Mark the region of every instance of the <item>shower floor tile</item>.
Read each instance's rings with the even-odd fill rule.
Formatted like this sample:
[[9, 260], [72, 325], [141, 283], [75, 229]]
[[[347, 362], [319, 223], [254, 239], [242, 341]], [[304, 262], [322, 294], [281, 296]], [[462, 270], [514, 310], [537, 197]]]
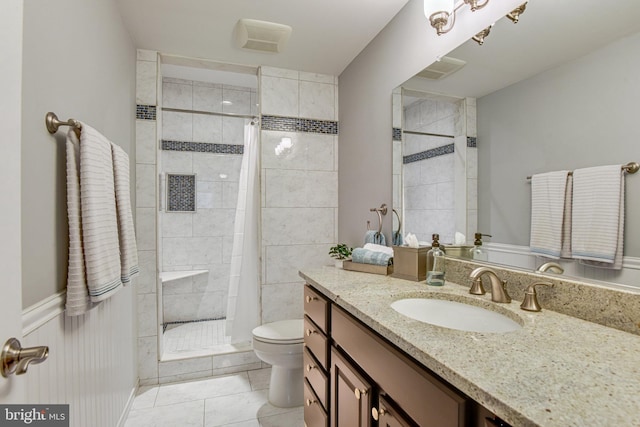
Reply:
[[225, 347], [230, 345], [230, 337], [225, 337], [225, 319], [215, 320], [185, 323], [186, 324], [169, 325], [163, 334], [164, 346], [164, 356], [181, 355], [187, 352], [202, 351], [202, 350], [223, 351]]

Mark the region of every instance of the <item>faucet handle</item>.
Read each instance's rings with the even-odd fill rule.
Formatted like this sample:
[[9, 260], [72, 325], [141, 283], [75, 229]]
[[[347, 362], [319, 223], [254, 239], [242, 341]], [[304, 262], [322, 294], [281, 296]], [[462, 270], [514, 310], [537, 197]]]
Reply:
[[537, 299], [536, 286], [544, 286], [553, 287], [553, 284], [546, 282], [540, 282], [528, 286], [525, 292], [525, 296], [521, 305], [520, 306], [522, 310], [537, 312], [541, 311], [541, 307]]
[[473, 280], [473, 283], [469, 291], [470, 294], [477, 295], [482, 295], [486, 294], [486, 292], [483, 286], [481, 277], [477, 277], [477, 278]]

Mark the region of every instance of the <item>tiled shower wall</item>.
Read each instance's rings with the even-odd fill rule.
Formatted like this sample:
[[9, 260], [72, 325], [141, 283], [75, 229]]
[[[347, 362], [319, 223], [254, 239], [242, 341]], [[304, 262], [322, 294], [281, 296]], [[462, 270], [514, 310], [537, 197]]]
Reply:
[[[404, 149], [403, 154], [405, 230], [414, 234], [422, 241], [430, 242], [432, 233], [439, 233], [442, 242], [452, 242], [455, 231], [454, 212], [455, 208], [454, 193], [454, 142], [452, 138], [418, 135], [403, 133]], [[404, 131], [411, 131], [450, 135], [455, 135], [455, 117], [458, 111], [454, 102], [428, 99], [417, 99], [404, 109]]]
[[337, 149], [338, 145], [337, 124], [338, 87], [336, 77], [267, 67], [262, 67], [260, 76], [262, 127], [261, 133], [262, 279], [262, 322], [268, 322], [291, 318], [303, 318], [303, 282], [298, 275], [298, 270], [306, 267], [321, 266], [330, 263], [327, 251], [336, 241], [338, 197]]
[[441, 242], [453, 243], [456, 230], [465, 233], [469, 239], [476, 230], [477, 160], [475, 130], [475, 99], [448, 100], [415, 98], [415, 102], [404, 108], [404, 130], [454, 136], [450, 138], [425, 135], [403, 134], [403, 175], [404, 231], [414, 233], [420, 241], [431, 242], [431, 235], [438, 232]]
[[158, 383], [158, 347], [157, 286], [156, 212], [157, 208], [156, 200], [157, 190], [156, 184], [157, 132], [157, 94], [158, 54], [154, 51], [138, 50], [136, 89], [137, 114], [136, 127], [136, 230], [140, 271], [137, 287], [138, 297], [137, 301], [138, 323], [138, 372], [141, 384]]
[[[196, 197], [196, 212], [169, 212], [163, 208], [161, 225], [162, 245], [162, 271], [208, 270], [208, 276], [199, 276], [197, 280], [168, 281], [163, 284], [163, 304], [164, 322], [223, 318], [226, 314], [230, 267], [239, 178], [243, 149], [245, 119], [240, 118], [167, 111], [163, 111], [162, 136], [162, 162], [161, 170], [162, 174], [196, 175], [196, 189], [191, 188], [185, 198]], [[162, 107], [189, 110], [249, 115], [257, 112], [257, 91], [251, 88], [169, 78], [163, 78]], [[168, 197], [163, 203], [166, 207], [177, 194], [167, 193], [168, 189], [165, 183], [162, 197]]]

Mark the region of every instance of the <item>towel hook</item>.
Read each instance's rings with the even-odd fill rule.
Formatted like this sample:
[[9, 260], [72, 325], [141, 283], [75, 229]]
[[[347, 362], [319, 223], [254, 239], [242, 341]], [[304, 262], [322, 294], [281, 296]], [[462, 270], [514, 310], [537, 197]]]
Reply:
[[[379, 227], [376, 235], [380, 235], [382, 230], [382, 216], [387, 214], [387, 208], [386, 204], [383, 203], [380, 207], [381, 208], [370, 208], [371, 213], [372, 212], [376, 212], [378, 214], [379, 222]], [[369, 226], [369, 221], [368, 223], [368, 228]]]
[[402, 223], [399, 215], [396, 209], [394, 208], [392, 208], [393, 213], [395, 213], [395, 214], [398, 219], [398, 228], [395, 232], [395, 234], [396, 234], [400, 233], [401, 229], [401, 227]]

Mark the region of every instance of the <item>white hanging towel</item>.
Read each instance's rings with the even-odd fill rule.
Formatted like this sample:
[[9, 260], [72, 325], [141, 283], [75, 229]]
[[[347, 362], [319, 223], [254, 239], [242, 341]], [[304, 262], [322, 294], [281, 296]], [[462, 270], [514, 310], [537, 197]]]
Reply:
[[[67, 161], [69, 234], [70, 240], [67, 294], [67, 315], [82, 315], [92, 304], [108, 298], [122, 287], [119, 239], [117, 221], [114, 173], [111, 143], [101, 134], [83, 122], [79, 146], [77, 138], [72, 129], [67, 135], [67, 154], [72, 156]], [[74, 173], [74, 165], [79, 174]], [[78, 217], [78, 205], [81, 211]], [[79, 163], [77, 156], [79, 151]], [[85, 292], [88, 297], [84, 298]]]
[[581, 260], [581, 263], [594, 266], [620, 270], [622, 266], [624, 226], [624, 178], [621, 165], [609, 165], [575, 170], [573, 176], [574, 185], [573, 204], [573, 219], [572, 244], [573, 258]]
[[70, 316], [75, 316], [83, 314], [92, 306], [89, 296], [86, 280], [86, 275], [84, 263], [82, 236], [82, 222], [80, 196], [80, 163], [79, 142], [73, 129], [70, 129], [67, 135], [66, 146], [67, 203], [69, 234], [68, 272], [66, 298], [66, 313]]
[[111, 143], [113, 162], [117, 218], [120, 253], [121, 275], [121, 280], [124, 285], [128, 284], [131, 280], [139, 271], [137, 253], [137, 248], [134, 229], [130, 195], [129, 163], [129, 159], [127, 155], [120, 147], [115, 144]]
[[572, 180], [568, 170], [559, 171], [533, 175], [531, 183], [532, 189], [531, 222], [530, 247], [531, 252], [538, 255], [554, 259], [571, 256], [571, 240]]

